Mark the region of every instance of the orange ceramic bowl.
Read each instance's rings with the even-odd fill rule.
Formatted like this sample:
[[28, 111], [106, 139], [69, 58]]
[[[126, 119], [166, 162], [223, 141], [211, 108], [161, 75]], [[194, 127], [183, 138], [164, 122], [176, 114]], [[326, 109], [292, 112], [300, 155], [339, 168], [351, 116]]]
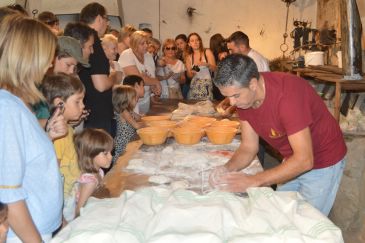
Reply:
[[162, 144], [165, 142], [168, 135], [169, 130], [165, 128], [161, 127], [146, 127], [137, 130], [137, 133], [140, 137], [144, 144], [149, 145], [157, 145]]
[[227, 144], [231, 143], [233, 139], [237, 132], [237, 129], [232, 127], [228, 127], [222, 126], [220, 127], [209, 127], [205, 129], [207, 136], [211, 143], [216, 144]]
[[171, 129], [175, 128], [177, 125], [176, 126], [176, 121], [166, 120], [156, 120], [152, 121], [147, 121], [146, 124], [151, 127], [161, 127], [169, 130], [168, 136], [171, 137], [172, 137], [172, 134]]
[[147, 123], [147, 122], [154, 121], [166, 120], [170, 120], [170, 116], [166, 115], [160, 115], [158, 116], [145, 116], [141, 117], [141, 120]]
[[221, 126], [225, 127], [229, 127], [238, 128], [240, 124], [241, 123], [237, 121], [233, 121], [225, 119], [226, 120], [214, 121], [211, 125], [212, 127], [216, 127], [217, 126], [221, 127]]
[[216, 122], [216, 118], [210, 117], [193, 116], [193, 117], [188, 118], [186, 122], [189, 123], [194, 124], [199, 127], [205, 127], [210, 126], [215, 120]]
[[198, 127], [193, 127], [185, 126], [183, 127], [177, 127], [173, 129], [172, 130], [173, 135], [177, 143], [187, 145], [192, 145], [200, 142], [200, 140], [203, 135], [203, 131], [202, 129]]
[[151, 121], [146, 121], [146, 124], [151, 127], [163, 127], [168, 129], [172, 129], [172, 128], [176, 127], [176, 121], [166, 120], [153, 120]]

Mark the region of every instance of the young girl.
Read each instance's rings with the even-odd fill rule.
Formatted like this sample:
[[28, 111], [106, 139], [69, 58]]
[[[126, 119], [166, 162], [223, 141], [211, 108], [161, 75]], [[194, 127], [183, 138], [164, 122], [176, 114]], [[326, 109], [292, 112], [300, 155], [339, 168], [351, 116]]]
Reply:
[[143, 123], [139, 123], [140, 117], [135, 113], [133, 111], [137, 103], [138, 99], [134, 88], [126, 85], [119, 85], [114, 87], [113, 91], [112, 100], [115, 118], [117, 124], [117, 128], [116, 135], [114, 139], [115, 147], [115, 153], [113, 159], [113, 163], [115, 163], [120, 155], [124, 152], [127, 144], [134, 139], [137, 135], [136, 130], [144, 126]]
[[78, 185], [76, 195], [76, 217], [79, 216], [81, 207], [83, 207], [96, 188], [98, 188], [101, 184], [102, 179], [104, 175], [102, 168], [109, 168], [112, 158], [111, 152], [113, 148], [113, 138], [102, 129], [97, 129], [87, 128], [74, 136], [74, 142], [78, 160], [79, 167], [81, 172], [81, 175], [78, 181]]

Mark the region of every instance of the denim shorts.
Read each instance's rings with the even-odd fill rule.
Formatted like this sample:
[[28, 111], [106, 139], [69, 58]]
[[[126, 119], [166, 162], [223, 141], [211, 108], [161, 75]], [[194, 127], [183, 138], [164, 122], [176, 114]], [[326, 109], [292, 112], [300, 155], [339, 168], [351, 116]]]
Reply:
[[313, 169], [291, 180], [284, 184], [278, 185], [277, 191], [297, 191], [303, 196], [305, 200], [320, 211], [327, 217], [334, 203], [336, 196], [340, 183], [345, 165], [345, 160], [344, 158], [336, 164], [325, 168], [317, 169]]

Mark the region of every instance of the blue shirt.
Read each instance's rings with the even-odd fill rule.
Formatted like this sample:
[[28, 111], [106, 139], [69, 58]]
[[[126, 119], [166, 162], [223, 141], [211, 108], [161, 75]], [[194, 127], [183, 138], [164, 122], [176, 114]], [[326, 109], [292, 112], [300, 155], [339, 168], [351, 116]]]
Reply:
[[[62, 209], [63, 197], [62, 184], [57, 161], [53, 146], [49, 138], [39, 124], [36, 118], [19, 98], [4, 90], [0, 90], [0, 201], [8, 204], [24, 199], [33, 220], [40, 234], [50, 234], [60, 226], [62, 217]], [[13, 232], [10, 228], [8, 237], [15, 237]]]

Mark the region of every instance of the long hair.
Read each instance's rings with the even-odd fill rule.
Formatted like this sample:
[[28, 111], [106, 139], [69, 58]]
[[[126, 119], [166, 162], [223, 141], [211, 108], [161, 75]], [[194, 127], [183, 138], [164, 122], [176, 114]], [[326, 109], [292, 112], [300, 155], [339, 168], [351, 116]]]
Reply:
[[135, 103], [136, 97], [136, 92], [134, 88], [130, 86], [126, 85], [118, 85], [113, 88], [112, 99], [113, 108], [115, 112], [119, 113], [119, 114], [125, 110], [129, 111], [129, 112], [133, 111]]
[[99, 153], [111, 151], [113, 148], [113, 139], [108, 133], [101, 129], [86, 128], [82, 131], [74, 135], [74, 141], [75, 149], [77, 154], [78, 162], [79, 167], [81, 172], [86, 173], [99, 173], [94, 163], [94, 159]]
[[[202, 52], [204, 52], [204, 48], [203, 44], [202, 39], [198, 33], [192, 32], [194, 33], [189, 34], [187, 43], [189, 44], [190, 40], [191, 37], [195, 35], [195, 37], [196, 35], [200, 43], [199, 47], [199, 51]], [[193, 53], [193, 49], [188, 45], [189, 47], [187, 49], [188, 54], [192, 54]]]
[[57, 44], [56, 36], [43, 24], [38, 21], [16, 14], [5, 17], [2, 21], [0, 25], [0, 88], [4, 89], [21, 98], [25, 103], [34, 104], [44, 99], [37, 87], [41, 82], [46, 72], [54, 57]]

